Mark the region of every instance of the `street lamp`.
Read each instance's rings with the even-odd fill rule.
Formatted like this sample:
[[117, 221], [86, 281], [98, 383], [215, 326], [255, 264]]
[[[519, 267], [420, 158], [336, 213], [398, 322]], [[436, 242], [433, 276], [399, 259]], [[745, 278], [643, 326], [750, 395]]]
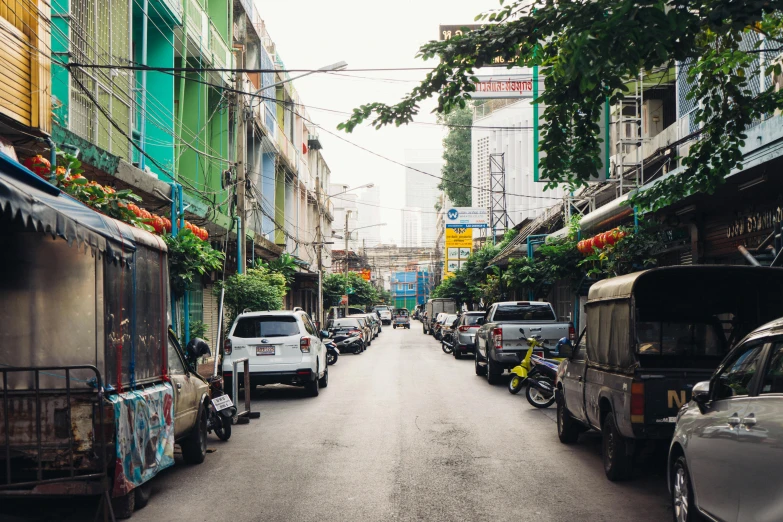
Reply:
[[300, 75], [282, 80], [269, 85], [262, 87], [255, 92], [254, 96], [258, 95], [264, 90], [275, 87], [318, 72], [329, 72], [343, 70], [348, 67], [346, 61], [341, 61], [336, 63], [322, 67], [316, 70], [310, 71]]

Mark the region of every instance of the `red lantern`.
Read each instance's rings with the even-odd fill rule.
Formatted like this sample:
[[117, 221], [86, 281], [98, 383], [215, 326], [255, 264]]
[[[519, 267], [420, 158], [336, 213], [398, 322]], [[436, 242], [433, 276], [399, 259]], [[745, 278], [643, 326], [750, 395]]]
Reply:
[[207, 241], [209, 237], [209, 234], [207, 230], [206, 229], [202, 229], [203, 234], [203, 238], [201, 238], [205, 241]]
[[162, 218], [157, 215], [153, 217], [152, 225], [154, 229], [157, 234], [162, 234], [165, 229], [164, 223]]
[[35, 156], [27, 158], [24, 163], [25, 168], [26, 167], [34, 173], [42, 178], [47, 179], [51, 172], [51, 165], [49, 161], [40, 154]]
[[599, 235], [594, 236], [592, 246], [599, 249], [602, 249], [604, 245], [604, 240], [603, 242], [602, 234], [597, 234]]
[[593, 252], [594, 246], [594, 238], [590, 238], [588, 239], [587, 239], [585, 244], [586, 246], [587, 253], [590, 254]]
[[163, 218], [165, 232], [170, 233], [172, 229], [172, 225], [171, 221], [167, 218]]

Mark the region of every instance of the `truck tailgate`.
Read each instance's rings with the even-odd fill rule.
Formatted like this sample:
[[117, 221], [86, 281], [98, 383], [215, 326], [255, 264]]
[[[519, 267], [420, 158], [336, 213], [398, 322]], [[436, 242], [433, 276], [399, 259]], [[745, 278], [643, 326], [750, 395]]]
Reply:
[[709, 379], [712, 374], [712, 370], [691, 369], [684, 369], [680, 370], [670, 369], [660, 370], [646, 369], [638, 373], [635, 382], [642, 382], [644, 386], [644, 424], [672, 424], [676, 422], [677, 413], [681, 406], [690, 400], [693, 386], [697, 383]]
[[534, 323], [530, 324], [520, 323], [502, 323], [503, 335], [503, 345], [504, 349], [515, 350], [527, 349], [527, 338], [533, 336], [541, 336], [544, 345], [548, 348], [554, 348], [560, 339], [569, 335], [569, 324], [565, 323], [554, 323], [548, 324]]

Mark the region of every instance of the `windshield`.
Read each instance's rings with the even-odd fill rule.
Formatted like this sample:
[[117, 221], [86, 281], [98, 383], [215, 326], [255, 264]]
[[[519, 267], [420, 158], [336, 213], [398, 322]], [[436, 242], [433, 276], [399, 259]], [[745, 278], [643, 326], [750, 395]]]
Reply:
[[479, 318], [483, 317], [483, 315], [466, 315], [462, 317], [464, 317], [463, 324], [469, 326], [478, 325], [478, 322]]
[[372, 310], [377, 311], [388, 311], [389, 309], [389, 307], [385, 306], [377, 306]]
[[360, 326], [358, 319], [337, 319], [330, 323], [329, 328], [335, 328], [333, 329], [343, 328], [341, 329], [350, 328], [359, 328]]
[[397, 309], [396, 311], [395, 309], [395, 314], [399, 316], [407, 316], [408, 314], [408, 310], [406, 309]]
[[637, 354], [642, 355], [673, 356], [698, 356], [721, 357], [725, 354], [726, 340], [720, 326], [712, 321], [640, 321], [636, 323], [637, 346]]
[[459, 317], [456, 315], [448, 315], [445, 317], [444, 324], [451, 324]]
[[514, 321], [553, 321], [556, 319], [551, 307], [547, 304], [510, 304], [506, 305], [499, 305], [496, 310], [492, 318], [493, 322]]
[[291, 336], [299, 334], [299, 326], [295, 317], [291, 316], [263, 316], [240, 318], [237, 323], [233, 333], [233, 337], [244, 338], [277, 337]]

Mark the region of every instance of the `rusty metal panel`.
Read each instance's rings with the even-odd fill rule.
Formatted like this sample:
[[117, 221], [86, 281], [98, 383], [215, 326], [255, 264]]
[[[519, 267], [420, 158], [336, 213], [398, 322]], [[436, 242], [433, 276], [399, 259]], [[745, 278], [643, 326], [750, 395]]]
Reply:
[[[70, 247], [67, 242], [33, 231], [20, 231], [17, 227], [8, 226], [0, 228], [0, 285], [0, 338], [0, 366], [27, 366], [97, 364], [96, 322], [102, 320], [96, 313], [96, 266], [102, 262], [89, 251], [80, 250], [77, 246]], [[10, 374], [9, 389], [30, 389], [33, 385], [32, 376], [28, 374]], [[63, 377], [45, 373], [40, 376], [42, 389], [64, 387]], [[91, 372], [77, 371], [73, 378], [85, 380], [91, 378]]]

